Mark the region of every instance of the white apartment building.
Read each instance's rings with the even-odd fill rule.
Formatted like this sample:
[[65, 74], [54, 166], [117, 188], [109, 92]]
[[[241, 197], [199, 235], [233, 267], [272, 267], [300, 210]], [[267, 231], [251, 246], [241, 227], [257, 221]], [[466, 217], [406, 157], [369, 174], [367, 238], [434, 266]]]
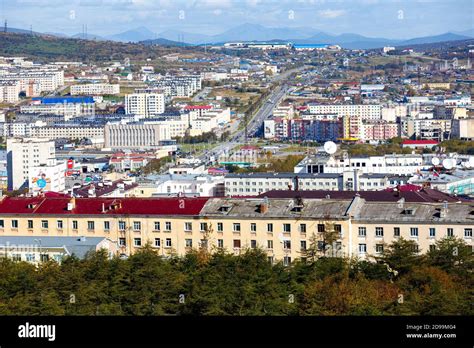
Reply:
[[334, 156], [330, 157], [324, 156], [308, 156], [294, 168], [294, 173], [337, 173], [341, 174], [350, 170], [359, 170], [364, 174], [381, 174], [404, 175], [411, 175], [415, 174], [419, 171], [426, 170], [432, 167], [431, 161], [425, 160], [423, 156], [418, 154], [402, 155], [396, 155], [372, 156]]
[[202, 175], [189, 174], [181, 175], [169, 174], [171, 175], [165, 175], [159, 176], [155, 184], [156, 186], [156, 190], [153, 196], [175, 196], [179, 195], [189, 197], [210, 197], [223, 195], [224, 177], [220, 176]]
[[28, 139], [14, 138], [9, 138], [7, 141], [7, 156], [8, 186], [9, 190], [16, 190], [24, 187], [28, 187], [30, 178], [33, 173], [32, 169], [44, 165], [51, 165], [51, 161], [55, 159], [55, 145], [53, 141], [32, 138]]
[[21, 91], [21, 86], [19, 81], [18, 80], [6, 81], [2, 81], [0, 78], [0, 102], [3, 103], [15, 103], [19, 101], [19, 95]]
[[7, 72], [7, 74], [1, 75], [1, 80], [19, 81], [20, 83], [21, 91], [26, 91], [29, 96], [28, 91], [31, 87], [31, 85], [38, 85], [35, 88], [36, 93], [39, 94], [42, 92], [53, 92], [58, 88], [64, 85], [64, 71], [60, 70], [44, 69], [40, 69], [36, 70], [23, 70], [11, 72]]
[[42, 125], [36, 125], [32, 126], [29, 132], [30, 136], [37, 138], [56, 139], [62, 138], [71, 139], [81, 139], [85, 138], [90, 139], [104, 139], [104, 128], [105, 127], [101, 126], [70, 124], [57, 125], [51, 126], [47, 126], [44, 124]]
[[75, 85], [71, 86], [71, 95], [115, 95], [120, 94], [120, 84], [84, 84], [82, 85]]
[[65, 192], [65, 180], [66, 162], [59, 162], [54, 159], [49, 159], [47, 163], [39, 166], [34, 166], [30, 168], [30, 174], [29, 181], [28, 185], [33, 195], [37, 195], [41, 192]]
[[107, 124], [104, 131], [105, 143], [105, 148], [118, 149], [152, 149], [160, 147], [160, 142], [166, 140], [171, 140], [169, 128], [166, 125], [158, 124], [129, 123], [131, 124]]
[[228, 174], [225, 178], [225, 190], [226, 196], [253, 196], [260, 195], [266, 192], [275, 190], [282, 191], [290, 190], [297, 191], [309, 191], [313, 190], [336, 191], [345, 191], [364, 190], [373, 191], [382, 190], [391, 185], [389, 175], [385, 174], [365, 174], [359, 169], [358, 171], [346, 171], [343, 173], [260, 173]]
[[336, 114], [340, 117], [349, 116], [356, 116], [360, 117], [364, 120], [377, 120], [381, 119], [381, 105], [375, 104], [367, 104], [349, 105], [327, 104], [309, 104], [309, 110], [311, 114]]
[[95, 104], [91, 103], [58, 103], [56, 104], [39, 104], [23, 105], [19, 108], [21, 113], [30, 114], [47, 114], [60, 115], [64, 116], [66, 121], [74, 117], [85, 115], [95, 115]]
[[133, 114], [145, 117], [151, 117], [165, 113], [165, 98], [164, 94], [152, 93], [137, 93], [125, 96], [125, 106], [126, 114]]

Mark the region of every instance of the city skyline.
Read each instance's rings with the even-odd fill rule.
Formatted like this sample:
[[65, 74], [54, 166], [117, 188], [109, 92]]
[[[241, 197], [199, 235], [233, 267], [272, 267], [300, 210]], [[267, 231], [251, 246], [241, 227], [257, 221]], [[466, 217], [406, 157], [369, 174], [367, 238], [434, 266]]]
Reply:
[[353, 33], [371, 37], [383, 37], [393, 39], [406, 39], [452, 32], [460, 33], [473, 29], [472, 8], [474, 4], [473, 0], [459, 0], [456, 7], [447, 2], [435, 0], [402, 1], [388, 0], [349, 0], [345, 1], [315, 0], [282, 1], [264, 0], [194, 0], [190, 1], [150, 0], [104, 0], [98, 1], [76, 0], [64, 5], [63, 1], [49, 0], [2, 0], [0, 10], [0, 18], [8, 20], [9, 27], [28, 29], [32, 27], [34, 31], [60, 33], [72, 35], [84, 32], [83, 26], [87, 25], [89, 34], [105, 36], [113, 35], [140, 27], [145, 27], [158, 35], [169, 30], [189, 32], [197, 34], [215, 35], [245, 23], [257, 24], [270, 28], [311, 28], [318, 31], [334, 34]]

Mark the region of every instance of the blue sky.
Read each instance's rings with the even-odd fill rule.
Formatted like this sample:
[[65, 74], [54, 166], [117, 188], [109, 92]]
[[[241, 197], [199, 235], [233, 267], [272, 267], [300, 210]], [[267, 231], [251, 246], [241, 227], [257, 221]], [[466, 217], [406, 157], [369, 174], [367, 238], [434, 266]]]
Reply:
[[474, 27], [474, 0], [0, 0], [0, 19], [7, 17], [10, 27], [29, 28], [31, 24], [34, 31], [74, 34], [81, 32], [83, 24], [87, 24], [89, 33], [100, 35], [113, 34], [141, 26], [145, 26], [156, 33], [171, 29], [207, 34], [218, 34], [225, 30], [243, 23], [255, 23], [270, 27], [293, 27], [304, 26], [335, 34], [350, 32], [373, 37], [402, 38], [402, 39], [443, 33], [449, 31], [463, 31]]

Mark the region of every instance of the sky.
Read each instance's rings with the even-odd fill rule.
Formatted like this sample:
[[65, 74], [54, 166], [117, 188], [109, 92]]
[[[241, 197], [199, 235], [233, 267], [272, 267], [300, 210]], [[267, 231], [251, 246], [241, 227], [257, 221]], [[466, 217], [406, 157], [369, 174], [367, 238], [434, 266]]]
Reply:
[[381, 37], [397, 39], [405, 39], [466, 30], [474, 28], [474, 0], [0, 0], [0, 18], [3, 22], [6, 17], [10, 27], [29, 29], [31, 25], [34, 31], [73, 34], [81, 33], [85, 23], [90, 34], [105, 36], [144, 26], [157, 34], [169, 29], [212, 35], [217, 34], [243, 23], [259, 24], [269, 27], [309, 27], [332, 34], [355, 33], [371, 37]]

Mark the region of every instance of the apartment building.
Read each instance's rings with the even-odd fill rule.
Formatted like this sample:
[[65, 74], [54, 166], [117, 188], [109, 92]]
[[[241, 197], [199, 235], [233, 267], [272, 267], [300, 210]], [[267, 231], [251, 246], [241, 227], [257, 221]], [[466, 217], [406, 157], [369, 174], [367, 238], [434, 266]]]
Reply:
[[[400, 238], [414, 240], [420, 252], [426, 252], [440, 239], [451, 236], [459, 237], [472, 246], [472, 206], [468, 203], [453, 201], [441, 203], [431, 199], [424, 201], [418, 196], [397, 197], [395, 193], [372, 193], [365, 198], [353, 193], [346, 193], [338, 199], [336, 193], [321, 191], [322, 198], [308, 198], [297, 192], [282, 192], [282, 198], [142, 198], [76, 198], [15, 198], [3, 197], [0, 203], [0, 236], [33, 236], [40, 238], [48, 236], [91, 237], [104, 237], [119, 244], [120, 253], [131, 254], [148, 243], [165, 257], [174, 253], [182, 255], [192, 248], [205, 247], [219, 247], [238, 254], [245, 248], [261, 247], [272, 261], [283, 260], [286, 265], [303, 255], [314, 235], [318, 241], [318, 248], [331, 252], [335, 256], [359, 257], [363, 259], [380, 254], [387, 245]], [[324, 234], [334, 232], [340, 238], [332, 245], [324, 245]]]
[[393, 186], [390, 181], [390, 175], [386, 174], [363, 174], [361, 170], [356, 171], [347, 171], [343, 173], [258, 173], [230, 174], [226, 175], [224, 182], [226, 191], [226, 196], [257, 196], [273, 190], [284, 191], [288, 190], [301, 191], [319, 190], [336, 191], [381, 190]]
[[175, 76], [168, 75], [160, 77], [156, 80], [152, 82], [152, 87], [162, 89], [167, 100], [170, 100], [174, 98], [183, 98], [190, 97], [202, 88], [202, 79], [200, 75], [191, 75]]
[[31, 127], [29, 133], [31, 137], [39, 138], [52, 139], [52, 140], [61, 138], [68, 139], [104, 139], [104, 126], [91, 124], [89, 125], [85, 124], [65, 123], [60, 124], [55, 124], [54, 126], [40, 125], [36, 125]]
[[381, 112], [382, 106], [377, 104], [359, 104], [355, 105], [337, 104], [309, 104], [309, 112], [312, 114], [337, 114], [338, 117], [351, 116], [349, 117], [358, 116], [363, 120], [377, 120], [381, 119]]
[[82, 84], [80, 85], [74, 85], [70, 87], [71, 95], [115, 95], [120, 94], [120, 84]]
[[21, 89], [20, 82], [16, 80], [10, 81], [2, 81], [0, 77], [0, 103], [15, 103], [19, 101], [19, 95], [21, 91]]
[[130, 94], [125, 97], [125, 106], [126, 114], [133, 114], [138, 115], [144, 117], [151, 117], [165, 113], [165, 98], [164, 94], [154, 93], [137, 93], [135, 94]]
[[33, 168], [50, 164], [50, 162], [55, 160], [55, 149], [54, 142], [40, 139], [33, 139], [9, 138], [7, 141], [7, 152], [8, 188], [10, 190], [15, 190], [29, 186], [29, 182], [30, 178], [33, 174]]
[[20, 112], [26, 114], [42, 114], [59, 115], [64, 116], [66, 122], [67, 121], [78, 116], [89, 116], [95, 114], [95, 103], [93, 97], [57, 97], [51, 98], [33, 98], [32, 104], [26, 105], [22, 105], [20, 108]]

